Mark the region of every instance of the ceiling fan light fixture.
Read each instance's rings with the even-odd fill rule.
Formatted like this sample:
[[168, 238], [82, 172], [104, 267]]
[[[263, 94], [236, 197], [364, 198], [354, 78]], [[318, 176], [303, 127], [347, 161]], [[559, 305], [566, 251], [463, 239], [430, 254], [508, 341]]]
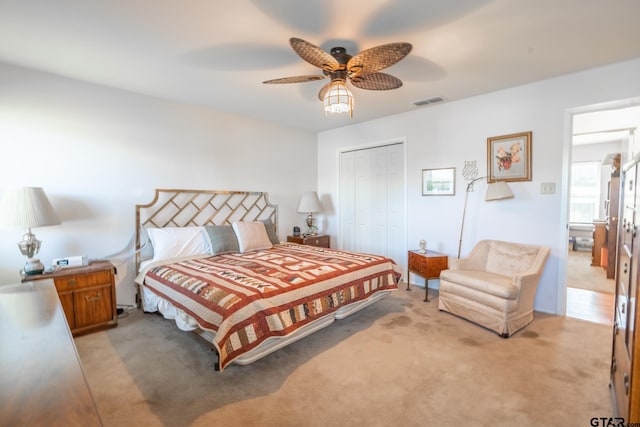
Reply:
[[352, 117], [354, 101], [353, 99], [353, 95], [346, 85], [345, 81], [339, 80], [335, 80], [330, 85], [324, 96], [323, 103], [324, 105], [325, 115], [338, 113], [349, 113], [350, 117]]

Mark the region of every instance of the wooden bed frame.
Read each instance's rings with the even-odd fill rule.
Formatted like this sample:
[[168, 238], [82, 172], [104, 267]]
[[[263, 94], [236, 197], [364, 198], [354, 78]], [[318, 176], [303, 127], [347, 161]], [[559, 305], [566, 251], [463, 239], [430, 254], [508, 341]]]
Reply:
[[[208, 190], [156, 189], [154, 198], [150, 203], [136, 206], [136, 237], [135, 241], [136, 255], [136, 271], [139, 271], [146, 239], [145, 227], [175, 227], [217, 225], [230, 225], [237, 221], [257, 221], [269, 219], [277, 226], [278, 206], [270, 203], [266, 192], [221, 191]], [[341, 307], [336, 311], [311, 323], [289, 335], [268, 338], [258, 347], [233, 361], [234, 364], [245, 365], [251, 363], [267, 355], [331, 324], [337, 319], [341, 319], [387, 296], [392, 291], [381, 291], [373, 294], [367, 299]], [[214, 335], [211, 331], [196, 329], [194, 332], [211, 343]], [[142, 290], [140, 287], [136, 298], [138, 306], [142, 304], [141, 295]], [[219, 371], [219, 364], [216, 360], [215, 369]], [[218, 357], [217, 351], [212, 347]]]

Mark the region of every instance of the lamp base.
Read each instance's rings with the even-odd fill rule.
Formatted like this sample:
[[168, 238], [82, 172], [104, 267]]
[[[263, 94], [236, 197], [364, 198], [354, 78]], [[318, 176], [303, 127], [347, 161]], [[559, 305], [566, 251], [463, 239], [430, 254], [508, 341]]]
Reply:
[[308, 228], [306, 235], [310, 236], [314, 236], [317, 235], [317, 228], [315, 225], [315, 219], [312, 214], [313, 213], [309, 213], [306, 219], [306, 223]]
[[24, 274], [28, 276], [35, 275], [39, 275], [43, 273], [45, 269], [44, 265], [41, 263], [39, 259], [28, 259], [26, 263], [25, 262], [24, 271], [23, 269]]

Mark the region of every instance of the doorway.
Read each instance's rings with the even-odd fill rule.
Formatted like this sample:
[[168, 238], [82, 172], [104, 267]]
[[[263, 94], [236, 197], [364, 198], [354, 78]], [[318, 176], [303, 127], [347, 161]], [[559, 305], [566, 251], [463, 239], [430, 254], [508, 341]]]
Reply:
[[566, 268], [566, 315], [600, 323], [613, 324], [617, 235], [618, 222], [619, 170], [622, 165], [637, 153], [635, 137], [636, 128], [640, 125], [640, 107], [625, 102], [605, 109], [594, 108], [574, 113], [572, 119], [572, 137], [569, 169], [568, 220], [568, 233], [569, 239]]

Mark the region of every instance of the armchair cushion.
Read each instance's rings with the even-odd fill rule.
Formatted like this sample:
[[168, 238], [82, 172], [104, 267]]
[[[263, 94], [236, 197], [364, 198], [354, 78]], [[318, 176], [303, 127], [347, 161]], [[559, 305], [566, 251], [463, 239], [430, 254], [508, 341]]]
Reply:
[[512, 299], [516, 299], [518, 295], [518, 289], [513, 284], [513, 280], [509, 277], [503, 276], [485, 271], [470, 270], [466, 271], [452, 270], [444, 270], [439, 278], [449, 280], [462, 286], [466, 286], [501, 298]]

